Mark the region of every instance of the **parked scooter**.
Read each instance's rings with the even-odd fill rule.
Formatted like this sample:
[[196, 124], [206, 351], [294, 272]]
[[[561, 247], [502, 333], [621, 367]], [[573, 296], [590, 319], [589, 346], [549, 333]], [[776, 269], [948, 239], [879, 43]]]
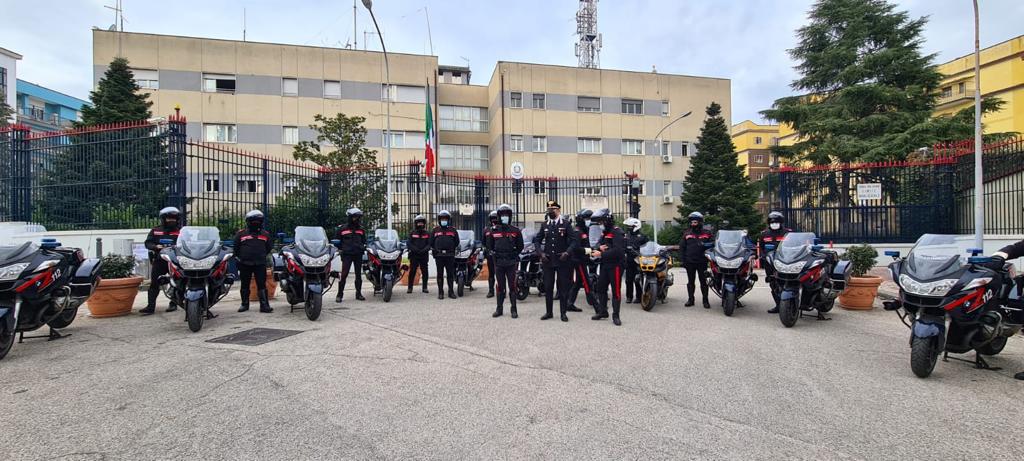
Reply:
[[928, 377], [933, 371], [940, 353], [944, 353], [944, 361], [949, 361], [948, 353], [962, 354], [975, 351], [974, 365], [981, 369], [992, 369], [982, 355], [998, 355], [1007, 344], [1007, 339], [1020, 331], [1024, 322], [1024, 313], [1019, 306], [1012, 307], [1010, 297], [1014, 286], [1015, 270], [1009, 262], [1001, 272], [983, 266], [991, 262], [991, 257], [978, 256], [982, 249], [970, 248], [974, 238], [969, 236], [926, 234], [920, 237], [905, 259], [897, 251], [886, 251], [895, 260], [889, 266], [893, 279], [900, 287], [900, 299], [883, 303], [886, 310], [896, 311], [905, 325], [910, 328], [911, 370], [920, 378]]
[[322, 310], [323, 293], [331, 288], [336, 277], [330, 271], [331, 263], [335, 258], [337, 241], [329, 241], [323, 227], [298, 226], [295, 230], [295, 240], [284, 239], [284, 234], [277, 234], [286, 243], [273, 258], [273, 275], [290, 306], [292, 311], [301, 303], [308, 319], [314, 321], [318, 319]]
[[776, 248], [772, 245], [765, 246], [769, 251], [767, 258], [768, 263], [773, 265], [777, 282], [781, 288], [779, 308], [780, 321], [787, 328], [794, 326], [805, 311], [818, 311], [818, 320], [829, 320], [824, 315], [834, 307], [835, 300], [848, 284], [850, 276], [850, 261], [840, 261], [835, 251], [827, 250], [816, 243], [817, 239], [814, 233], [789, 233], [784, 241]]
[[[637, 251], [636, 262], [639, 268], [639, 272], [637, 276], [641, 281], [640, 303], [643, 310], [648, 311], [652, 310], [656, 302], [665, 303], [668, 288], [674, 284], [674, 276], [668, 271], [672, 266], [672, 259], [668, 248], [651, 241], [640, 247]], [[626, 281], [631, 284], [634, 281]]]
[[710, 269], [708, 279], [708, 285], [722, 300], [723, 311], [726, 316], [732, 316], [741, 298], [751, 290], [758, 279], [757, 275], [752, 272], [753, 251], [748, 243], [745, 231], [737, 230], [719, 230], [716, 236], [713, 248], [706, 253]]
[[458, 297], [462, 297], [464, 292], [464, 288], [468, 288], [471, 292], [473, 290], [472, 283], [481, 272], [482, 268], [483, 260], [480, 256], [482, 252], [482, 244], [476, 240], [474, 232], [469, 230], [458, 230], [459, 242], [455, 257], [455, 284]]
[[[217, 317], [209, 311], [213, 306], [227, 295], [236, 278], [235, 274], [228, 269], [234, 253], [228, 248], [232, 242], [221, 242], [218, 229], [213, 227], [185, 226], [181, 229], [176, 245], [161, 250], [160, 257], [168, 262], [169, 273], [163, 276], [159, 282], [164, 286], [164, 293], [173, 303], [185, 307], [186, 321], [191, 332], [199, 332], [205, 320]], [[163, 245], [172, 245], [172, 240], [163, 239], [159, 242]]]
[[364, 268], [364, 272], [374, 288], [374, 293], [382, 293], [384, 302], [389, 302], [392, 297], [394, 286], [401, 281], [409, 266], [402, 264], [402, 256], [406, 248], [405, 244], [399, 241], [399, 236], [396, 230], [379, 229], [375, 231], [373, 240], [368, 246]]
[[531, 287], [537, 287], [539, 296], [543, 295], [544, 291], [543, 279], [540, 264], [540, 258], [536, 250], [533, 240], [537, 232], [535, 229], [522, 229], [521, 233], [524, 245], [519, 257], [520, 261], [516, 282], [516, 295], [518, 300], [524, 300], [529, 296]]
[[0, 246], [0, 361], [6, 356], [13, 346], [16, 334], [20, 333], [23, 341], [25, 332], [33, 331], [47, 325], [50, 331], [46, 338], [53, 340], [65, 337], [56, 330], [68, 327], [75, 319], [79, 308], [92, 294], [99, 281], [98, 275], [101, 264], [98, 259], [86, 259], [80, 249], [63, 247], [55, 239], [45, 238], [40, 245], [30, 242], [12, 246]]

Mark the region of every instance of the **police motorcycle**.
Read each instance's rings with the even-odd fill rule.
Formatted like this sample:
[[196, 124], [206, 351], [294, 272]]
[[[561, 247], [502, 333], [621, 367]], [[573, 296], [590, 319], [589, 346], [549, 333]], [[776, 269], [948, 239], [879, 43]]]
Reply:
[[794, 326], [803, 313], [817, 310], [819, 320], [828, 320], [824, 315], [834, 307], [835, 299], [848, 285], [851, 267], [849, 261], [841, 261], [834, 251], [824, 249], [817, 241], [815, 233], [788, 233], [785, 240], [777, 247], [773, 245], [765, 245], [768, 251], [767, 262], [772, 265], [776, 271], [775, 277], [780, 287], [779, 317], [782, 324], [788, 328]]
[[544, 291], [543, 279], [540, 264], [540, 258], [533, 240], [537, 233], [537, 229], [527, 229], [523, 228], [521, 232], [523, 243], [523, 249], [520, 253], [519, 258], [520, 262], [516, 278], [516, 294], [517, 300], [523, 301], [529, 296], [531, 287], [536, 287], [538, 290], [538, 296], [543, 295]]
[[364, 262], [364, 272], [374, 288], [374, 293], [382, 293], [384, 302], [389, 302], [392, 297], [394, 286], [401, 281], [409, 266], [402, 263], [402, 257], [406, 247], [405, 243], [400, 242], [398, 232], [392, 229], [376, 229], [371, 243], [369, 242]]
[[329, 241], [323, 228], [318, 226], [300, 226], [295, 228], [295, 239], [287, 239], [283, 233], [278, 233], [284, 244], [276, 254], [272, 255], [274, 280], [278, 282], [281, 289], [285, 294], [292, 311], [296, 309], [295, 305], [302, 304], [308, 320], [314, 321], [318, 319], [322, 311], [323, 293], [331, 288], [336, 278], [336, 274], [331, 272], [331, 263], [336, 257], [336, 247], [340, 242], [336, 240]]
[[641, 289], [640, 300], [641, 308], [645, 311], [651, 311], [657, 302], [665, 304], [668, 288], [674, 284], [674, 277], [668, 270], [673, 266], [669, 248], [650, 241], [643, 245], [637, 250], [638, 255], [634, 258], [639, 268], [637, 277], [641, 279]]
[[746, 232], [741, 230], [719, 230], [712, 248], [706, 252], [706, 256], [709, 261], [708, 285], [722, 300], [723, 311], [726, 316], [732, 316], [741, 298], [753, 288], [759, 277], [752, 270], [754, 254], [748, 243]]
[[75, 319], [79, 307], [92, 295], [99, 280], [100, 260], [93, 258], [85, 258], [80, 249], [63, 247], [54, 238], [43, 238], [41, 245], [30, 242], [9, 246], [0, 246], [0, 361], [6, 356], [13, 346], [16, 334], [20, 333], [23, 341], [25, 332], [34, 331], [45, 325], [49, 327], [50, 332], [45, 338], [52, 340], [64, 337], [57, 330], [68, 327]]
[[455, 283], [458, 297], [463, 297], [464, 287], [473, 290], [472, 283], [481, 272], [484, 259], [481, 257], [482, 253], [482, 246], [480, 242], [476, 240], [474, 232], [469, 230], [458, 230], [459, 242], [454, 259], [455, 263]]
[[900, 289], [899, 299], [883, 303], [885, 310], [896, 311], [904, 324], [910, 328], [911, 370], [920, 378], [928, 377], [933, 371], [941, 352], [944, 361], [950, 360], [949, 353], [960, 354], [975, 352], [975, 367], [981, 369], [993, 369], [982, 356], [995, 356], [1003, 350], [1009, 338], [1020, 331], [1024, 322], [1024, 312], [1018, 302], [1010, 299], [1014, 288], [1015, 268], [1008, 262], [1000, 272], [984, 266], [992, 261], [989, 257], [979, 256], [981, 249], [971, 248], [973, 237], [957, 235], [925, 234], [919, 238], [906, 257], [901, 259], [898, 251], [886, 251], [894, 260], [889, 266], [892, 277]]
[[[179, 306], [184, 306], [188, 328], [193, 332], [199, 332], [205, 320], [217, 317], [209, 311], [213, 306], [227, 295], [237, 276], [228, 268], [233, 256], [230, 241], [221, 242], [217, 227], [186, 226], [181, 229], [177, 242], [171, 247], [164, 248], [158, 255], [168, 263], [168, 274], [161, 277], [159, 281], [163, 287], [165, 296]], [[161, 239], [161, 245], [169, 245], [173, 243], [170, 239]]]

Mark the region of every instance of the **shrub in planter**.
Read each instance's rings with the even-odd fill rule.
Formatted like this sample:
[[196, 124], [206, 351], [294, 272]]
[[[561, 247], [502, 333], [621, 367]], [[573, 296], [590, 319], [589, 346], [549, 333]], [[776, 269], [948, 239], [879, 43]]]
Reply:
[[90, 312], [91, 316], [98, 318], [119, 316], [130, 313], [143, 278], [133, 275], [135, 264], [134, 256], [128, 255], [124, 256], [110, 254], [103, 257], [100, 273], [100, 281], [93, 295], [87, 300], [86, 305]]
[[841, 306], [848, 309], [869, 310], [873, 308], [874, 300], [877, 295], [878, 288], [882, 281], [881, 277], [866, 275], [876, 263], [878, 253], [871, 245], [864, 244], [850, 247], [843, 255], [841, 259], [850, 261], [851, 267], [851, 280], [846, 290], [840, 295], [839, 299]]

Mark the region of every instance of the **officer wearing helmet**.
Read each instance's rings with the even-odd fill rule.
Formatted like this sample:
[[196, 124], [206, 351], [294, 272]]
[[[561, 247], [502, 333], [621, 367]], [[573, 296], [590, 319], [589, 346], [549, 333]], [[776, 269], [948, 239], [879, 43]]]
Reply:
[[683, 266], [687, 274], [687, 285], [688, 299], [684, 306], [689, 307], [695, 305], [695, 279], [699, 279], [702, 297], [702, 304], [705, 309], [710, 309], [708, 294], [709, 288], [704, 273], [707, 269], [707, 259], [705, 255], [706, 248], [705, 244], [713, 242], [713, 235], [704, 228], [704, 216], [699, 212], [692, 212], [687, 217], [688, 227], [683, 233], [679, 246], [680, 255]]
[[[488, 272], [488, 283], [489, 289], [486, 297], [489, 298], [494, 297], [495, 279], [495, 272], [493, 255], [490, 249], [485, 245], [484, 251]], [[497, 209], [489, 213], [488, 218], [489, 224], [484, 233], [484, 242], [486, 242], [489, 236], [498, 225], [499, 219]]]
[[636, 258], [639, 254], [639, 249], [649, 241], [648, 237], [641, 232], [642, 223], [639, 219], [630, 217], [623, 222], [625, 229], [627, 245], [627, 254], [625, 272], [626, 294], [626, 303], [639, 303], [642, 291], [641, 282], [638, 278], [639, 272], [639, 268]]
[[[181, 229], [180, 212], [176, 207], [167, 207], [160, 210], [159, 215], [160, 224], [150, 230], [144, 244], [149, 251], [149, 257], [151, 265], [150, 283], [147, 295], [147, 305], [139, 313], [143, 315], [152, 315], [155, 311], [155, 303], [160, 291], [160, 285], [159, 278], [168, 273], [168, 262], [159, 257], [159, 252], [164, 248], [173, 246], [177, 240]], [[178, 308], [172, 300], [166, 312], [172, 312]], [[170, 244], [162, 244], [160, 240], [171, 240]]]
[[547, 204], [547, 210], [546, 220], [542, 224], [533, 241], [540, 255], [543, 273], [543, 281], [545, 288], [546, 313], [540, 319], [545, 320], [552, 318], [554, 295], [557, 287], [560, 310], [560, 319], [564, 322], [568, 321], [567, 313], [569, 309], [569, 293], [572, 282], [574, 261], [570, 258], [578, 249], [578, 238], [571, 223], [560, 215], [560, 205], [555, 200], [549, 200]]
[[613, 216], [606, 207], [595, 212], [592, 217], [593, 221], [602, 224], [601, 238], [596, 249], [590, 249], [593, 255], [601, 258], [600, 271], [597, 287], [598, 311], [591, 320], [600, 320], [608, 318], [609, 286], [611, 289], [611, 295], [613, 311], [612, 316], [613, 323], [617, 326], [621, 326], [620, 314], [622, 279], [622, 271], [626, 256], [626, 239], [625, 234], [619, 227], [615, 226]]
[[778, 313], [780, 297], [780, 288], [774, 277], [775, 273], [774, 267], [767, 263], [766, 257], [768, 252], [766, 245], [773, 245], [777, 247], [791, 230], [785, 226], [785, 219], [782, 213], [775, 211], [771, 211], [768, 216], [768, 227], [761, 232], [758, 238], [758, 246], [761, 259], [761, 266], [765, 271], [767, 280], [769, 284], [774, 302], [774, 307], [767, 312], [772, 313]]
[[336, 302], [342, 302], [348, 274], [351, 268], [355, 268], [355, 277], [354, 282], [357, 300], [365, 300], [361, 292], [363, 257], [365, 253], [367, 240], [365, 230], [360, 226], [363, 213], [359, 208], [353, 207], [346, 211], [347, 223], [337, 229], [335, 239], [340, 241], [338, 246], [342, 261], [342, 265]]
[[455, 272], [455, 265], [454, 258], [459, 242], [458, 231], [452, 226], [452, 215], [446, 210], [441, 210], [437, 216], [437, 225], [431, 233], [431, 242], [437, 275], [438, 299], [445, 299], [444, 288], [445, 277], [447, 274], [448, 297], [452, 299], [457, 298], [454, 288]]
[[246, 226], [235, 234], [233, 238], [234, 246], [234, 256], [237, 262], [241, 284], [240, 288], [241, 302], [238, 312], [245, 312], [249, 310], [250, 296], [250, 280], [255, 277], [261, 313], [269, 313], [273, 311], [270, 305], [266, 288], [266, 275], [267, 257], [272, 249], [272, 241], [269, 232], [263, 229], [264, 215], [260, 210], [255, 209], [246, 214], [245, 219]]
[[596, 310], [596, 304], [593, 300], [589, 277], [591, 273], [590, 260], [588, 253], [590, 246], [589, 236], [591, 225], [592, 211], [588, 209], [582, 209], [576, 214], [575, 225], [575, 230], [579, 242], [577, 250], [573, 255], [574, 269], [574, 283], [569, 293], [569, 310], [574, 311], [579, 310], [575, 304], [579, 294], [579, 290], [583, 288], [586, 298]]
[[428, 267], [429, 257], [429, 253], [431, 246], [431, 232], [426, 229], [427, 219], [422, 215], [417, 215], [414, 219], [414, 224], [413, 228], [410, 232], [407, 245], [409, 253], [410, 266], [407, 293], [412, 293], [415, 277], [417, 270], [421, 271], [422, 293], [429, 293], [428, 287], [429, 273]]
[[485, 247], [491, 255], [497, 284], [497, 296], [496, 309], [492, 316], [496, 318], [503, 315], [504, 301], [507, 293], [511, 303], [510, 314], [512, 318], [518, 318], [517, 308], [516, 287], [517, 268], [519, 261], [519, 255], [524, 246], [520, 229], [512, 224], [513, 209], [508, 205], [503, 203], [496, 211], [498, 222], [485, 236]]

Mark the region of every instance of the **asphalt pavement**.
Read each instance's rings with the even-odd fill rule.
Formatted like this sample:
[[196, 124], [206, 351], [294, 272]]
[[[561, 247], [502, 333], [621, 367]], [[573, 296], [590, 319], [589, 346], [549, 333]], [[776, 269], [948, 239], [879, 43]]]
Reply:
[[[61, 341], [27, 340], [0, 362], [0, 460], [183, 459], [873, 459], [1020, 459], [1024, 421], [1018, 414], [1024, 395], [1024, 383], [1011, 378], [1024, 367], [1024, 340], [1017, 336], [990, 363], [1004, 370], [983, 371], [961, 362], [940, 362], [930, 379], [915, 378], [909, 367], [908, 331], [891, 312], [833, 310], [829, 322], [803, 317], [793, 329], [784, 328], [776, 316], [765, 313], [772, 301], [766, 288], [755, 288], [733, 318], [726, 318], [712, 293], [713, 308], [683, 307], [685, 286], [672, 286], [667, 303], [645, 313], [636, 305], [623, 305], [622, 327], [590, 319], [591, 312], [570, 314], [570, 322], [540, 321], [544, 299], [534, 296], [520, 303], [520, 319], [492, 318], [493, 300], [485, 299], [486, 283], [476, 282], [477, 289], [460, 300], [437, 300], [434, 284], [429, 295], [401, 291], [387, 304], [367, 291], [368, 300], [334, 304], [332, 291], [320, 321], [310, 322], [300, 310], [290, 314], [280, 294], [273, 314], [237, 313], [237, 293], [214, 308], [221, 317], [208, 321], [200, 333], [189, 333], [182, 312], [103, 319], [80, 315]], [[206, 341], [257, 327], [292, 330], [298, 333], [257, 347]]]

